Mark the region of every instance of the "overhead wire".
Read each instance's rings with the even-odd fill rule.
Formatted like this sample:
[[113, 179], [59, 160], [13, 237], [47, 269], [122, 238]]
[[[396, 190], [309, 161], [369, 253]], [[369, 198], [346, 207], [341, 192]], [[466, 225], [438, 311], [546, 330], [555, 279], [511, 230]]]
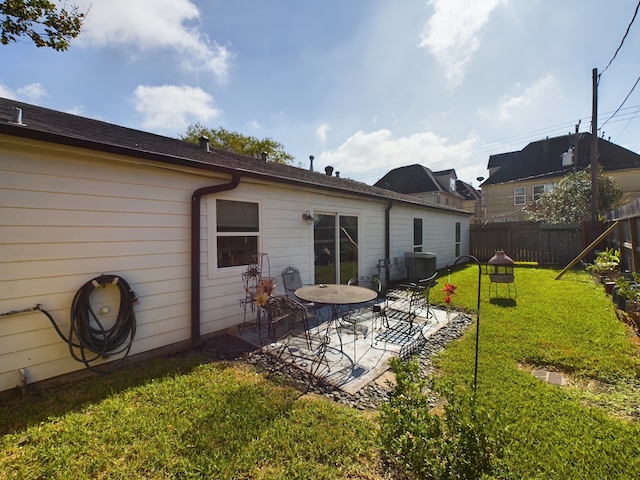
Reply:
[[600, 128], [604, 127], [620, 110], [626, 102], [640, 81], [640, 75], [637, 80], [635, 82], [633, 86], [620, 105], [610, 117], [602, 124]]
[[[628, 25], [624, 35], [620, 43], [611, 59], [605, 68], [598, 75], [597, 83], [599, 84], [600, 80], [602, 76], [605, 72], [611, 65], [622, 47], [627, 37], [640, 9], [640, 0], [639, 0], [631, 20]], [[639, 76], [631, 89], [617, 109], [614, 112], [600, 127], [601, 130], [620, 110], [624, 105], [640, 81], [640, 76]]]
[[[515, 151], [520, 150], [525, 147], [527, 143], [533, 142], [545, 137], [552, 137], [566, 135], [575, 127], [576, 123], [588, 123], [590, 116], [585, 116], [576, 120], [567, 121], [517, 134], [502, 139], [485, 142], [464, 152], [466, 155], [473, 156], [488, 152], [494, 151], [498, 148], [511, 148]], [[433, 170], [439, 170], [438, 166], [460, 157], [460, 152], [456, 151], [426, 158], [424, 162], [416, 162], [423, 164]], [[369, 170], [360, 171], [354, 176], [360, 181], [367, 183], [374, 183], [390, 170], [387, 164], [386, 166]], [[619, 118], [611, 123], [633, 119], [637, 112], [628, 112], [623, 114], [624, 118]], [[611, 122], [612, 117], [611, 112], [603, 112], [599, 114], [600, 119], [610, 117], [606, 120]], [[627, 111], [633, 109], [640, 109], [640, 105], [636, 105], [618, 109], [617, 111]]]
[[636, 6], [636, 7], [632, 18], [620, 43], [613, 56], [607, 65], [598, 76], [598, 81], [604, 72], [607, 70], [614, 60], [622, 47], [630, 31], [631, 27], [634, 22], [640, 8], [640, 0]]

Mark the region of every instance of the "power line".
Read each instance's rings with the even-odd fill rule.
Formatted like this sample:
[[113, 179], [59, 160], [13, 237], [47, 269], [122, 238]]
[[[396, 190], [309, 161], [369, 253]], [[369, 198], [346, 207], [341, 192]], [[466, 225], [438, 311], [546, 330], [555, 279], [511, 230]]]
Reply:
[[[474, 156], [488, 152], [495, 152], [497, 148], [503, 149], [500, 153], [506, 153], [504, 149], [512, 148], [516, 150], [521, 150], [529, 143], [551, 137], [573, 134], [572, 130], [577, 122], [572, 120], [514, 135], [503, 139], [485, 142], [463, 152], [465, 155]], [[636, 118], [640, 105], [631, 106], [622, 108], [622, 104], [614, 113], [604, 112], [598, 115], [601, 119], [610, 115], [603, 125], [610, 121], [614, 123], [622, 121], [630, 121]], [[431, 156], [415, 163], [423, 164], [432, 170], [439, 170], [438, 165], [460, 158], [461, 151], [455, 151], [435, 156]], [[361, 181], [368, 181], [374, 183], [392, 169], [397, 167], [387, 166], [361, 171], [354, 175]], [[591, 119], [590, 115], [579, 119], [580, 123], [586, 123]], [[626, 112], [615, 120], [610, 120], [621, 111]], [[637, 111], [628, 111], [633, 109]]]
[[636, 118], [638, 114], [640, 111], [640, 106], [638, 106], [638, 107], [631, 117], [628, 119], [627, 123], [621, 131], [619, 132], [617, 137], [618, 137], [624, 133], [624, 132], [634, 118]]
[[[640, 75], [629, 92], [616, 111], [602, 124], [600, 128], [604, 127], [605, 124], [615, 116], [622, 107], [636, 87], [640, 81]], [[639, 5], [640, 7], [640, 2]]]
[[622, 47], [627, 36], [640, 8], [640, 0], [637, 5], [633, 16], [620, 43], [613, 56], [607, 65], [598, 76], [598, 82], [603, 73], [607, 70], [614, 60]]

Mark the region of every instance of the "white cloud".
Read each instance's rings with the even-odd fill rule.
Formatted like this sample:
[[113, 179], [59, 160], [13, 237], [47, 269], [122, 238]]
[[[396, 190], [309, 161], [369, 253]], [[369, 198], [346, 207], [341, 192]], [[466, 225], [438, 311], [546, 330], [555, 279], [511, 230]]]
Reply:
[[487, 119], [505, 121], [510, 121], [516, 118], [528, 115], [531, 111], [531, 107], [538, 107], [549, 103], [553, 99], [558, 97], [555, 78], [552, 74], [548, 74], [523, 90], [523, 86], [517, 85], [515, 88], [523, 92], [518, 95], [506, 96], [501, 97], [497, 106], [491, 109], [483, 108], [478, 111], [479, 115]]
[[503, 121], [512, 119], [513, 112], [530, 106], [534, 106], [544, 101], [548, 101], [551, 96], [554, 86], [554, 80], [553, 75], [549, 74], [531, 86], [525, 89], [522, 95], [505, 98], [501, 98], [498, 110], [498, 118]]
[[221, 81], [226, 81], [232, 55], [227, 48], [210, 39], [197, 26], [199, 12], [196, 6], [190, 0], [92, 0], [80, 0], [79, 2], [88, 12], [83, 31], [78, 40], [80, 44], [103, 46], [124, 45], [143, 52], [156, 49], [174, 50], [181, 58], [183, 68], [193, 72], [206, 71], [212, 73]]
[[201, 89], [192, 87], [168, 85], [160, 86], [149, 86], [139, 85], [134, 92], [135, 110], [145, 115], [145, 119], [142, 124], [143, 128], [158, 132], [173, 134], [183, 132], [190, 124], [201, 123], [205, 125], [219, 115], [220, 111], [213, 106], [213, 97]]
[[316, 130], [316, 134], [321, 143], [324, 144], [326, 141], [328, 131], [331, 129], [330, 125], [329, 125], [325, 123], [320, 125], [319, 125]]
[[26, 98], [30, 101], [36, 101], [43, 97], [47, 97], [48, 96], [42, 85], [39, 83], [34, 83], [18, 88], [17, 92], [20, 97]]
[[398, 167], [418, 163], [434, 171], [450, 168], [452, 164], [460, 165], [470, 157], [472, 149], [477, 142], [477, 137], [473, 132], [458, 144], [451, 144], [447, 138], [441, 137], [432, 132], [421, 132], [408, 136], [395, 138], [389, 129], [381, 129], [368, 133], [361, 131], [356, 132], [335, 150], [321, 152], [318, 158], [319, 164], [331, 165], [345, 177], [353, 178], [357, 177], [368, 183], [373, 183], [390, 170]]
[[420, 37], [419, 47], [425, 48], [430, 51], [444, 68], [447, 79], [454, 85], [461, 83], [467, 65], [480, 45], [480, 40], [485, 26], [488, 22], [490, 14], [499, 4], [501, 0], [475, 0], [471, 2], [467, 0], [429, 0], [429, 4], [434, 7], [434, 13], [427, 23]]
[[12, 89], [2, 84], [0, 84], [0, 97], [6, 98], [9, 99], [17, 99], [15, 94]]
[[48, 96], [46, 92], [40, 83], [33, 83], [19, 88], [15, 91], [4, 85], [0, 84], [0, 97], [29, 102], [37, 102], [40, 98]]

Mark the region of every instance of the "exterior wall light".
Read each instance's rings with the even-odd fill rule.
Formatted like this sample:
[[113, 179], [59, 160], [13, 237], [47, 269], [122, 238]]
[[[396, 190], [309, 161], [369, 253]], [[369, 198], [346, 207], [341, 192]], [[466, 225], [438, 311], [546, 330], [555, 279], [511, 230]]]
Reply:
[[313, 223], [314, 219], [313, 215], [311, 215], [309, 211], [307, 211], [302, 214], [302, 219], [309, 225], [311, 225]]

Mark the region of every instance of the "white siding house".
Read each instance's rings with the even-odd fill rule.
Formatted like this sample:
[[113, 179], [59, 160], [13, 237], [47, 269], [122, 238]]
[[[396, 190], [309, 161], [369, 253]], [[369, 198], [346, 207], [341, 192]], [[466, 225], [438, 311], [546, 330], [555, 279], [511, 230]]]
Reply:
[[[221, 151], [42, 108], [0, 98], [0, 393], [17, 387], [23, 371], [30, 384], [86, 369], [76, 360], [47, 317], [34, 306], [47, 310], [65, 335], [69, 330], [72, 301], [79, 288], [94, 278], [110, 273], [126, 280], [141, 302], [135, 306], [136, 332], [128, 355], [190, 349], [206, 336], [236, 327], [244, 317], [238, 302], [244, 295], [241, 273], [247, 269], [229, 245], [248, 240], [257, 250], [268, 254], [271, 275], [280, 283], [280, 271], [289, 264], [299, 268], [306, 283], [318, 280], [318, 219], [335, 223], [339, 235], [341, 219], [347, 219], [358, 251], [353, 261], [359, 275], [379, 274], [385, 284], [403, 278], [402, 258], [414, 249], [414, 220], [421, 219], [423, 251], [436, 253], [437, 269], [453, 263], [458, 256], [469, 253], [469, 214], [459, 210], [426, 204], [417, 199], [345, 179]], [[107, 287], [97, 300], [104, 323], [116, 321], [118, 297]], [[257, 213], [254, 222], [232, 215], [235, 207]], [[14, 108], [22, 109], [22, 123], [17, 123]], [[317, 221], [307, 222], [301, 216], [308, 211]], [[126, 354], [122, 353], [107, 359], [111, 361]]]

